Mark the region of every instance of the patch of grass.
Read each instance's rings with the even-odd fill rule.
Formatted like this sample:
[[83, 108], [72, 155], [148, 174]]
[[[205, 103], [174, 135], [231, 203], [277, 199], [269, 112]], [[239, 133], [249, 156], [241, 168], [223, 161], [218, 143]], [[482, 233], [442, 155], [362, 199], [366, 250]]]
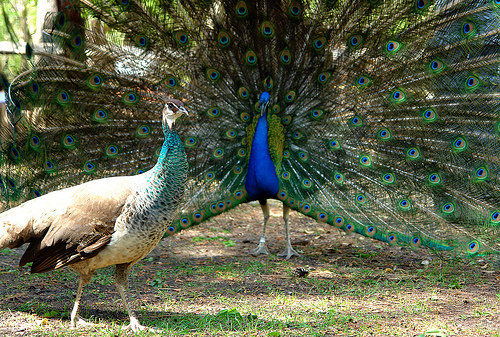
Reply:
[[[200, 225], [198, 232], [171, 239], [175, 250], [163, 250], [143, 260], [133, 270], [127, 295], [142, 324], [163, 330], [161, 336], [250, 336], [254, 337], [281, 336], [434, 336], [444, 335], [466, 337], [499, 336], [500, 294], [497, 285], [498, 271], [494, 267], [484, 268], [468, 260], [452, 259], [437, 259], [427, 251], [391, 247], [368, 240], [355, 241], [352, 236], [339, 237], [353, 244], [338, 243], [339, 235], [327, 239], [313, 237], [328, 230], [335, 234], [337, 230], [315, 223], [303, 223], [293, 237], [304, 235], [310, 242], [301, 248], [308, 254], [286, 261], [274, 255], [250, 257], [244, 251], [255, 247], [245, 241], [257, 242], [261, 228], [261, 210], [257, 203], [244, 209], [239, 213], [256, 220], [256, 233], [248, 233], [248, 221], [239, 229], [224, 230], [232, 220], [219, 220]], [[68, 317], [76, 289], [77, 275], [65, 269], [42, 275], [30, 275], [26, 269], [22, 272], [4, 272], [0, 274], [0, 329], [9, 324], [17, 329], [20, 321], [31, 324], [24, 331], [37, 336], [126, 336], [131, 334], [123, 329], [129, 322], [113, 283], [114, 267], [98, 272], [92, 283], [85, 288], [80, 315], [97, 326], [70, 330]], [[283, 250], [282, 224], [274, 224], [268, 231], [279, 233], [278, 239], [270, 236], [268, 244], [272, 253]], [[300, 227], [295, 222], [309, 219], [293, 214], [294, 228]], [[299, 278], [297, 268], [307, 269], [310, 273]], [[155, 332], [141, 331], [137, 336], [157, 336]], [[4, 256], [7, 265], [13, 266], [13, 258]], [[234, 243], [236, 248], [220, 252]]]
[[4, 248], [6, 249], [0, 250], [0, 254], [2, 254], [8, 256], [13, 252], [13, 250], [8, 248]]

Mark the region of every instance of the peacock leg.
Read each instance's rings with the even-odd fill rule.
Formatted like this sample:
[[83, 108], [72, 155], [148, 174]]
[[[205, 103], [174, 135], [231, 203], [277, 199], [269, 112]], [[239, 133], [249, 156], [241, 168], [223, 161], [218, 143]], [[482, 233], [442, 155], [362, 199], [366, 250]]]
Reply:
[[286, 238], [286, 247], [283, 253], [277, 255], [280, 257], [286, 257], [287, 260], [291, 258], [293, 256], [300, 256], [292, 247], [290, 239], [289, 226], [290, 213], [290, 209], [287, 205], [283, 204], [283, 217], [285, 226]]
[[70, 327], [72, 328], [76, 328], [77, 323], [81, 325], [89, 325], [89, 323], [88, 323], [78, 316], [78, 312], [80, 303], [82, 297], [83, 289], [90, 281], [93, 273], [88, 274], [84, 274], [80, 273], [79, 280], [76, 297], [73, 309], [71, 313], [71, 320]]
[[128, 277], [131, 269], [134, 263], [129, 264], [122, 264], [116, 265], [116, 274], [115, 276], [116, 286], [119, 293], [126, 309], [129, 315], [130, 320], [130, 324], [125, 327], [125, 329], [130, 329], [134, 332], [147, 329], [149, 330], [149, 328], [140, 324], [129, 304], [126, 297], [125, 291], [128, 287]]
[[267, 248], [265, 241], [265, 234], [267, 222], [270, 216], [270, 212], [269, 205], [266, 199], [264, 204], [260, 203], [261, 208], [263, 212], [264, 218], [263, 230], [261, 239], [259, 244], [258, 247], [251, 252], [251, 255], [256, 256], [260, 254], [270, 255], [268, 254], [270, 254]]

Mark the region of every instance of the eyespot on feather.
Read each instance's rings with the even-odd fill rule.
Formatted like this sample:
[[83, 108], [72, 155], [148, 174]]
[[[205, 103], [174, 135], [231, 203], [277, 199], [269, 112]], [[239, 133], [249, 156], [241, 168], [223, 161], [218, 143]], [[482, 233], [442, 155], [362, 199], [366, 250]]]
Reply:
[[319, 74], [317, 79], [320, 84], [324, 84], [328, 83], [329, 80], [331, 76], [331, 73], [327, 71], [324, 71]]
[[261, 24], [260, 29], [261, 35], [265, 38], [271, 38], [273, 37], [275, 33], [275, 29], [273, 25], [270, 21], [265, 21]]
[[139, 126], [136, 130], [136, 135], [140, 137], [146, 137], [150, 135], [151, 133], [151, 129], [148, 125], [142, 124], [143, 125], [139, 125]]
[[296, 92], [294, 91], [289, 91], [285, 96], [285, 100], [287, 103], [291, 103], [295, 101], [296, 96]]
[[441, 72], [445, 69], [445, 65], [442, 61], [438, 59], [435, 59], [430, 62], [428, 67], [431, 72], [436, 74]]
[[302, 4], [298, 1], [292, 1], [292, 2], [288, 7], [287, 14], [290, 18], [295, 19], [301, 18], [303, 13], [303, 9]]
[[96, 166], [94, 162], [90, 161], [86, 161], [83, 166], [83, 169], [84, 173], [89, 174], [95, 173], [96, 169]]
[[394, 174], [389, 172], [382, 175], [382, 182], [385, 184], [394, 184], [396, 180]]
[[430, 108], [425, 110], [422, 112], [422, 117], [425, 123], [426, 122], [433, 122], [437, 120], [438, 116], [437, 112], [434, 109]]
[[91, 89], [97, 89], [101, 87], [103, 83], [103, 81], [102, 77], [98, 74], [94, 74], [90, 76], [87, 81], [88, 85]]
[[134, 105], [138, 103], [139, 101], [139, 96], [137, 93], [130, 91], [129, 91], [125, 93], [122, 99], [123, 102], [128, 105]]
[[239, 98], [243, 99], [244, 100], [248, 100], [250, 96], [249, 91], [246, 87], [240, 87], [238, 90], [238, 94]]
[[326, 37], [320, 36], [322, 37], [317, 37], [317, 38], [313, 40], [313, 49], [317, 52], [323, 51], [325, 48], [327, 40]]
[[246, 1], [240, 1], [236, 4], [235, 11], [235, 12], [238, 18], [243, 18], [247, 16], [248, 14], [248, 8], [245, 2]]
[[467, 142], [465, 138], [461, 136], [456, 138], [455, 138], [452, 143], [452, 148], [455, 152], [459, 152], [463, 151], [467, 149]]
[[188, 44], [189, 40], [189, 38], [186, 32], [184, 31], [177, 31], [173, 33], [173, 34], [175, 42], [180, 46], [185, 46]]
[[198, 138], [193, 136], [186, 138], [186, 140], [184, 142], [184, 146], [188, 148], [192, 148], [198, 145]]
[[40, 89], [39, 84], [35, 81], [30, 81], [29, 85], [28, 86], [28, 94], [33, 98], [37, 98], [40, 94]]
[[356, 79], [355, 84], [359, 89], [363, 89], [371, 85], [372, 83], [372, 82], [371, 78], [365, 75], [361, 75]]
[[219, 71], [215, 69], [211, 68], [209, 69], [207, 69], [206, 73], [208, 81], [215, 82], [219, 81], [221, 76]]
[[379, 140], [384, 141], [390, 140], [392, 138], [392, 134], [390, 130], [386, 128], [383, 128], [377, 132], [377, 136]]
[[230, 46], [232, 41], [231, 37], [227, 31], [221, 30], [218, 34], [217, 38], [217, 42], [220, 48], [226, 48]]
[[148, 39], [146, 36], [142, 35], [136, 35], [133, 39], [133, 40], [137, 47], [142, 48], [146, 48], [148, 45]]
[[221, 113], [221, 110], [217, 107], [216, 106], [209, 108], [207, 111], [207, 115], [212, 118], [216, 118], [220, 117]]
[[355, 34], [348, 38], [348, 46], [355, 49], [360, 48], [364, 41], [364, 37], [360, 34]]
[[118, 154], [118, 148], [116, 145], [110, 144], [112, 145], [107, 145], [105, 149], [105, 155], [109, 158], [115, 158]]
[[69, 93], [65, 90], [61, 90], [57, 93], [56, 98], [56, 102], [61, 105], [64, 106], [68, 105], [70, 102], [70, 97]]
[[246, 65], [251, 66], [255, 66], [257, 63], [258, 57], [257, 59], [257, 54], [252, 50], [248, 50], [245, 54], [245, 61]]
[[104, 110], [99, 108], [95, 110], [92, 117], [93, 120], [100, 123], [105, 122], [108, 120], [108, 113]]
[[287, 47], [280, 52], [278, 56], [281, 64], [286, 66], [291, 64], [292, 60], [292, 55], [289, 49]]
[[63, 147], [67, 149], [71, 149], [75, 147], [76, 143], [76, 142], [75, 138], [71, 135], [69, 134], [65, 134], [62, 138], [61, 143]]

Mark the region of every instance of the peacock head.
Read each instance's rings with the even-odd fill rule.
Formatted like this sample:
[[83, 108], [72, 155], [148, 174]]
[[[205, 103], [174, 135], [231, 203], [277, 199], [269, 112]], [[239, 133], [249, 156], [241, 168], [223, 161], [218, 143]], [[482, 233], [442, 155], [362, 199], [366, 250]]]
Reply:
[[265, 91], [261, 93], [259, 100], [259, 106], [261, 113], [261, 117], [266, 112], [270, 104], [270, 94], [267, 92]]
[[165, 105], [163, 109], [163, 120], [164, 126], [166, 123], [171, 131], [172, 127], [176, 119], [180, 117], [183, 114], [189, 115], [182, 102], [182, 101], [175, 99], [167, 99]]

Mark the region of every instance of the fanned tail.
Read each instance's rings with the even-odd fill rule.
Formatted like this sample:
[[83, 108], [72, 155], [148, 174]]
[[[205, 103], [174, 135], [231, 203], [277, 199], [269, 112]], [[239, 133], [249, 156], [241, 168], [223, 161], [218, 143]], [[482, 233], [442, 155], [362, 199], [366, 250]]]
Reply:
[[[179, 121], [177, 128], [188, 154], [190, 173], [181, 213], [170, 233], [186, 228], [250, 200], [244, 186], [258, 110], [260, 92], [270, 92], [269, 137], [270, 152], [281, 186], [276, 198], [297, 211], [341, 229], [390, 243], [479, 255], [497, 254], [500, 250], [499, 133], [499, 5], [494, 1], [364, 1], [256, 1], [100, 1], [84, 0], [72, 7], [105, 23], [111, 30], [89, 29], [73, 23], [63, 11], [48, 19], [46, 30], [54, 40], [50, 52], [39, 53], [35, 67], [15, 80], [11, 89], [23, 112], [12, 109], [11, 122], [15, 127], [3, 143], [2, 194], [9, 200], [19, 201], [32, 195], [101, 176], [125, 174], [150, 167], [154, 162], [154, 149], [160, 147], [161, 129], [158, 114], [163, 105], [161, 94], [183, 100], [187, 109], [196, 113], [196, 118]], [[117, 150], [110, 157], [110, 146]]]

